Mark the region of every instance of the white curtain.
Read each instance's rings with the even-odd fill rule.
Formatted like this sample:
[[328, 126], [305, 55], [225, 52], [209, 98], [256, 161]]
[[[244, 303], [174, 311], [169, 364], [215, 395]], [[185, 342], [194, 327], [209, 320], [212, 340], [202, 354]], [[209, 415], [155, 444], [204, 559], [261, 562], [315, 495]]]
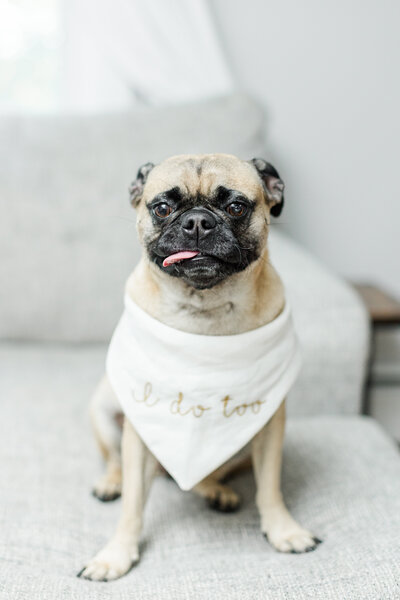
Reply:
[[225, 60], [206, 0], [64, 0], [65, 44], [65, 70], [63, 100], [65, 107], [72, 109], [96, 111], [126, 107], [136, 101], [154, 105], [189, 101], [230, 92], [233, 88], [232, 77]]

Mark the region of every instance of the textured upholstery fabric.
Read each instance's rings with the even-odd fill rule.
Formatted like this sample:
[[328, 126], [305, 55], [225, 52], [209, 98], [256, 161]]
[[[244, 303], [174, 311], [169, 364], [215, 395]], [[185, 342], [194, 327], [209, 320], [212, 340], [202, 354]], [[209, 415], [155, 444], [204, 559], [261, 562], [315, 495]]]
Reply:
[[400, 464], [397, 450], [373, 421], [359, 417], [308, 417], [289, 422], [284, 456], [283, 489], [290, 508], [295, 516], [325, 541], [315, 552], [302, 555], [284, 555], [276, 553], [261, 536], [254, 500], [254, 486], [251, 474], [243, 474], [232, 485], [243, 494], [243, 507], [239, 513], [224, 515], [210, 511], [199, 497], [180, 491], [172, 481], [161, 477], [156, 478], [146, 509], [141, 562], [125, 577], [113, 583], [96, 583], [79, 580], [74, 575], [104, 543], [113, 530], [120, 510], [120, 501], [107, 505], [99, 502], [89, 494], [91, 484], [100, 471], [100, 460], [89, 432], [87, 396], [100, 371], [99, 361], [104, 348], [68, 348], [14, 344], [0, 346], [0, 394], [2, 407], [0, 425], [0, 459], [2, 471], [0, 482], [0, 600], [100, 600], [104, 599], [171, 600], [226, 598], [241, 600], [393, 600], [400, 597], [400, 550], [398, 542], [400, 522]]

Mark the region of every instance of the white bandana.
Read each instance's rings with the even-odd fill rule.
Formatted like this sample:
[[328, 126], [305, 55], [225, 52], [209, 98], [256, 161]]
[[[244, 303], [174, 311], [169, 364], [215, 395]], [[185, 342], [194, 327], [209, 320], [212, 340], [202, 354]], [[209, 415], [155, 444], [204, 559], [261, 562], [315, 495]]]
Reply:
[[107, 373], [112, 387], [126, 416], [151, 452], [184, 490], [190, 489], [240, 450], [271, 418], [292, 386], [300, 368], [300, 358], [289, 305], [286, 303], [284, 310], [275, 320], [257, 329], [235, 335], [213, 336], [188, 333], [170, 327], [153, 318], [126, 296], [124, 312], [113, 335], [107, 357]]

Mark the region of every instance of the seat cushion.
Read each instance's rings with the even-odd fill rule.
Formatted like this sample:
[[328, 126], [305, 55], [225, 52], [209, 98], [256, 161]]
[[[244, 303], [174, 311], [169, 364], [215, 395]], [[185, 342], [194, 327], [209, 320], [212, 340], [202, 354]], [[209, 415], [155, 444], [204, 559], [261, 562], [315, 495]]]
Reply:
[[400, 550], [398, 541], [400, 528], [400, 463], [397, 449], [374, 421], [361, 417], [307, 417], [289, 420], [284, 453], [283, 490], [288, 506], [298, 520], [325, 541], [315, 552], [299, 555], [285, 555], [275, 552], [260, 534], [252, 473], [244, 473], [231, 482], [244, 498], [241, 510], [234, 514], [215, 513], [206, 507], [202, 499], [179, 490], [173, 481], [161, 476], [155, 479], [146, 508], [141, 561], [126, 577], [112, 583], [95, 583], [77, 579], [75, 574], [106, 541], [113, 531], [120, 511], [120, 501], [104, 505], [90, 495], [91, 484], [101, 471], [101, 464], [90, 430], [88, 415], [88, 397], [102, 369], [103, 347], [79, 346], [70, 348], [11, 344], [0, 347], [0, 458], [1, 462], [0, 503], [0, 597], [15, 600], [139, 599], [175, 600], [221, 598], [290, 600], [387, 599], [400, 597]]

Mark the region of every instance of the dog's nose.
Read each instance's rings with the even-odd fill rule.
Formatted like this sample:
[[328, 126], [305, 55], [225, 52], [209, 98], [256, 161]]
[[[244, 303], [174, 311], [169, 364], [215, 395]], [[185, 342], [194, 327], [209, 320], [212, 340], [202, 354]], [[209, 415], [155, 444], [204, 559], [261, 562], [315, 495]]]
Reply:
[[208, 232], [216, 227], [216, 220], [212, 212], [205, 209], [193, 209], [184, 214], [181, 225], [185, 232], [191, 236], [204, 237]]

